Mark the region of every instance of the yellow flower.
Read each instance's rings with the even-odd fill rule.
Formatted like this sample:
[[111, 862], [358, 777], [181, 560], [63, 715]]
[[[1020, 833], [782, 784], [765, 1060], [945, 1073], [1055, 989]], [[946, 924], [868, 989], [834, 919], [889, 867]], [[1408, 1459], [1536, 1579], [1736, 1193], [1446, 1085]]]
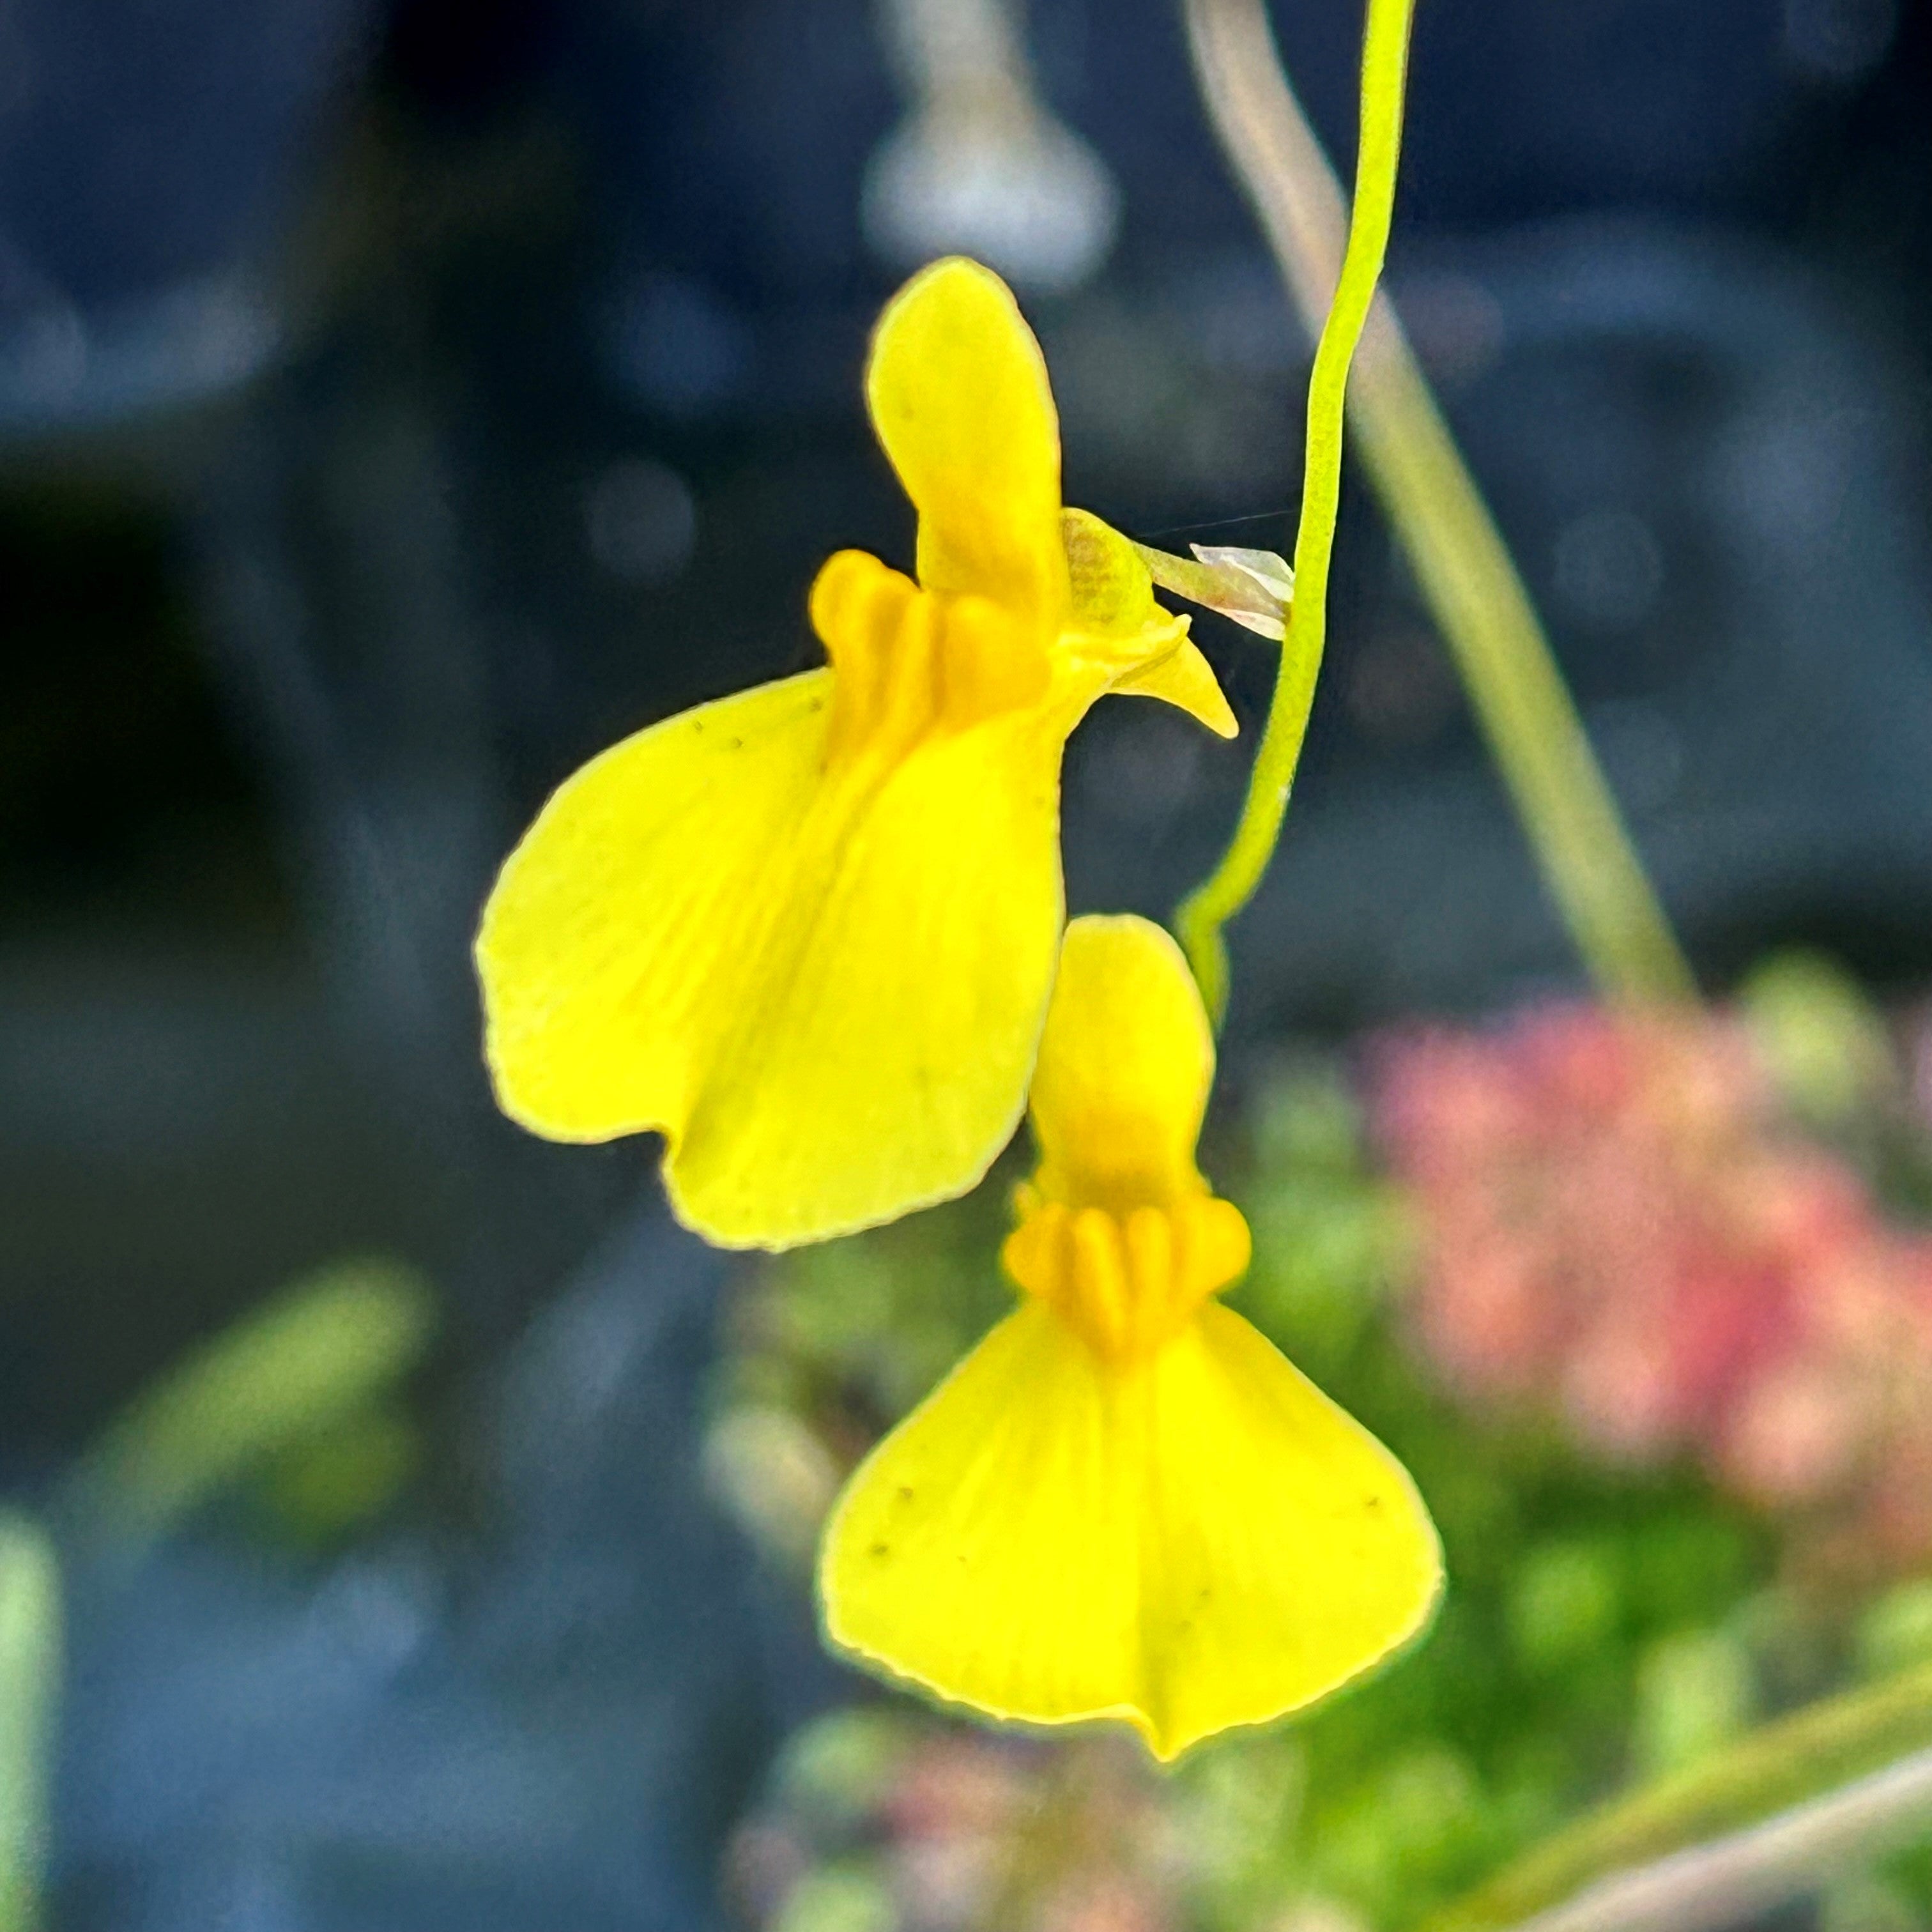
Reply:
[[1052, 986], [1064, 909], [1058, 843], [1059, 770], [1066, 738], [1097, 696], [1112, 690], [1160, 697], [1229, 736], [1234, 722], [1182, 617], [1160, 609], [1133, 546], [1095, 518], [1060, 505], [1058, 423], [1042, 355], [1005, 285], [985, 268], [956, 258], [922, 271], [886, 307], [872, 341], [866, 392], [877, 434], [919, 514], [916, 583], [862, 552], [832, 556], [812, 589], [809, 614], [830, 664], [699, 707], [622, 741], [564, 783], [507, 861], [484, 913], [476, 946], [491, 1072], [504, 1111], [539, 1134], [586, 1142], [654, 1129], [665, 1135], [667, 1190], [681, 1218], [722, 1245], [782, 1247], [881, 1222], [972, 1186], [1017, 1125]]
[[1238, 1210], [1213, 1196], [1193, 1157], [1214, 1065], [1212, 1039], [1197, 991], [1174, 942], [1142, 920], [1082, 917], [1070, 924], [1031, 1093], [1040, 1161], [1003, 1256], [1023, 1301], [860, 1468], [829, 1521], [819, 1567], [823, 1615], [832, 1642], [889, 1674], [998, 1718], [1051, 1724], [1104, 1718], [1126, 1720], [1163, 1760], [1228, 1726], [1262, 1722], [1304, 1707], [1384, 1660], [1423, 1630], [1442, 1587], [1440, 1546], [1425, 1508], [1396, 1459], [1298, 1372], [1252, 1326], [1212, 1298], [1246, 1268], [1250, 1235]]

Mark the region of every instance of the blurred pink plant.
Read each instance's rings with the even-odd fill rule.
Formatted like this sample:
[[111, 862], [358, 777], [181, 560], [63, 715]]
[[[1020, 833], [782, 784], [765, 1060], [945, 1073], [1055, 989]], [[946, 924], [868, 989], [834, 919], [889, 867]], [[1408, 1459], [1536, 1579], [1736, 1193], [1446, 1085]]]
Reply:
[[1419, 1208], [1425, 1246], [1416, 1317], [1425, 1356], [1457, 1394], [1472, 1402], [1554, 1408], [1580, 1444], [1603, 1459], [1637, 1466], [1694, 1452], [1720, 1480], [1757, 1504], [1797, 1512], [1891, 1564], [1932, 1552], [1932, 1237], [1888, 1226], [1856, 1170], [1794, 1129], [1742, 1022], [1697, 1013], [1619, 1013], [1581, 1004], [1538, 1009], [1485, 1032], [1429, 1030], [1384, 1042], [1372, 1061], [1372, 1107], [1378, 1137]]
[[859, 1861], [868, 1892], [905, 1932], [1177, 1932], [1183, 1921], [1177, 1893], [1184, 1864], [1166, 1826], [1156, 1782], [1132, 1745], [1106, 1737], [1052, 1743], [984, 1734], [916, 1720], [892, 1726], [869, 1773], [870, 1794], [855, 1808], [835, 1805], [838, 1824], [829, 1834], [812, 1790], [804, 1788], [740, 1828], [730, 1862], [734, 1892], [752, 1924], [794, 1923], [798, 1886], [831, 1862]]

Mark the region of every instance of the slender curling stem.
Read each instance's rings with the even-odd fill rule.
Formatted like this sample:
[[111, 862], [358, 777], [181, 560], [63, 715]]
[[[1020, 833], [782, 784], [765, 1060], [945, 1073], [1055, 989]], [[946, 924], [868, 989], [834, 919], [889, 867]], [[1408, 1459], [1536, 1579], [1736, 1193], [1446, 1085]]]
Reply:
[[[1388, 302], [1378, 299], [1367, 318], [1350, 404], [1370, 474], [1443, 633], [1554, 900], [1592, 976], [1606, 995], [1628, 1002], [1689, 998], [1695, 991], [1690, 970], [1624, 826], [1522, 584]], [[1335, 301], [1322, 340], [1325, 349], [1347, 289], [1365, 200], [1382, 185], [1370, 180], [1370, 116], [1376, 74], [1365, 59], [1364, 132], [1355, 217], [1344, 256], [1342, 192], [1284, 75], [1262, 0], [1183, 0], [1193, 61], [1216, 134], [1258, 215], [1294, 304], [1312, 328]], [[1302, 733], [1272, 759], [1265, 742], [1234, 851], [1184, 910], [1180, 922], [1191, 955], [1225, 985], [1218, 928], [1255, 889], [1277, 832]], [[1301, 582], [1268, 734], [1274, 740], [1287, 700], [1312, 683], [1325, 610], [1325, 575], [1312, 632], [1304, 628]], [[1318, 356], [1309, 410], [1310, 460], [1297, 561], [1310, 532], [1322, 367]]]
[[[1922, 1666], [1879, 1684], [1823, 1700], [1760, 1727], [1705, 1761], [1610, 1802], [1545, 1840], [1470, 1893], [1428, 1918], [1423, 1932], [1479, 1932], [1522, 1924], [1626, 1874], [1631, 1877], [1710, 1840], [1823, 1802], [1828, 1794], [1850, 1795], [1874, 1774], [1932, 1749], [1932, 1666]], [[1846, 1818], [1828, 1812], [1833, 1828], [1820, 1838], [1811, 1814], [1798, 1843], [1828, 1848], [1862, 1820], [1879, 1832], [1888, 1828], [1900, 1804], [1917, 1805], [1916, 1816], [1932, 1816], [1932, 1796], [1911, 1780], [1904, 1792], [1888, 1784], [1863, 1794]], [[1766, 1860], [1784, 1860], [1791, 1840], [1772, 1838], [1759, 1847]], [[1732, 1852], [1750, 1865], [1750, 1853]]]
[[1325, 639], [1328, 586], [1338, 506], [1347, 380], [1385, 257], [1397, 173], [1413, 0], [1368, 0], [1364, 31], [1356, 197], [1334, 298], [1320, 335], [1309, 387], [1302, 501], [1294, 557], [1294, 598], [1270, 711], [1238, 825], [1216, 871], [1182, 903], [1175, 922], [1209, 1012], [1218, 1026], [1227, 1004], [1228, 966], [1222, 928], [1252, 897], [1279, 838], [1308, 724]]

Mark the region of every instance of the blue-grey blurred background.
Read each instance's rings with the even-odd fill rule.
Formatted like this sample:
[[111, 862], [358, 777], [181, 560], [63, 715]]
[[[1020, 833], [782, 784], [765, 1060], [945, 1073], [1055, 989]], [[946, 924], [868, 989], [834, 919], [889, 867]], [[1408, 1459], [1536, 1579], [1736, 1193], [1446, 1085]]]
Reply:
[[[1202, 118], [1174, 7], [1150, 0], [0, 0], [0, 1496], [59, 1526], [70, 1607], [50, 1854], [56, 1922], [130, 1932], [579, 1932], [711, 1924], [716, 1850], [782, 1728], [834, 1692], [802, 1604], [773, 1584], [705, 1497], [694, 1426], [724, 1268], [664, 1220], [646, 1148], [548, 1148], [495, 1117], [479, 1065], [466, 940], [494, 866], [547, 790], [592, 751], [668, 712], [811, 661], [802, 597], [818, 560], [844, 544], [910, 560], [910, 518], [869, 437], [857, 381], [870, 318], [921, 255], [963, 246], [1009, 273], [1043, 338], [1062, 410], [1068, 495], [1139, 538], [1291, 547], [1307, 349]], [[1882, 986], [1932, 970], [1932, 593], [1927, 578], [1932, 307], [1932, 8], [1907, 0], [1424, 0], [1391, 284], [1544, 614], [1634, 832], [1711, 986], [1774, 942], [1824, 944]], [[1440, 646], [1365, 489], [1346, 497], [1330, 662], [1288, 843], [1236, 940], [1235, 1044], [1506, 998], [1575, 975]], [[75, 1460], [154, 1376], [304, 1270], [364, 1252], [398, 1257], [434, 1284], [439, 1340], [407, 1391], [410, 1477], [356, 1534], [222, 1514], [132, 1548], [90, 1532]], [[1069, 888], [1075, 908], [1169, 908], [1232, 818], [1244, 758], [1161, 707], [1114, 705], [1082, 728], [1066, 768]], [[1283, 0], [1276, 28], [1310, 112], [1346, 170], [1358, 10], [1342, 0]], [[997, 70], [1032, 117], [1011, 153], [950, 154], [944, 108]], [[1248, 721], [1267, 699], [1265, 653], [1208, 618], [1197, 631]]]

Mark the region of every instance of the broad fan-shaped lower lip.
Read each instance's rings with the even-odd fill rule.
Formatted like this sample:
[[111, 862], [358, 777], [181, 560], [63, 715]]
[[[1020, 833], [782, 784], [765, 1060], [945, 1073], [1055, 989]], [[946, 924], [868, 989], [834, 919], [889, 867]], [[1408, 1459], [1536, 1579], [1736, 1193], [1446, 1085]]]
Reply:
[[1212, 1304], [1167, 1348], [1124, 1372], [1095, 1352], [1050, 1310], [1035, 1302], [1006, 1318], [861, 1466], [828, 1524], [819, 1574], [824, 1628], [833, 1645], [893, 1678], [995, 1718], [1048, 1726], [1114, 1718], [1131, 1724], [1163, 1760], [1226, 1729], [1271, 1720], [1309, 1706], [1385, 1663], [1425, 1629], [1442, 1588], [1441, 1552], [1432, 1525], [1400, 1463], [1236, 1314]]

